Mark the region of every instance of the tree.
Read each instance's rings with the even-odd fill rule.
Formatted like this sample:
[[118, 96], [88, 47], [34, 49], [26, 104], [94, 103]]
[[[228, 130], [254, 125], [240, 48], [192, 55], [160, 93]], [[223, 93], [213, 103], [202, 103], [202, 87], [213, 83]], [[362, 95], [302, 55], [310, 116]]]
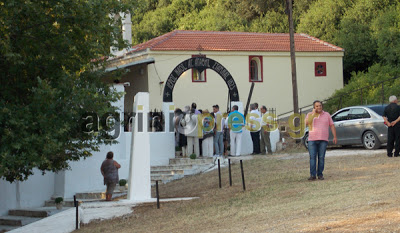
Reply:
[[381, 13], [381, 11], [392, 4], [393, 0], [357, 0], [353, 6], [347, 9], [340, 23], [340, 30], [337, 32], [336, 37], [332, 42], [345, 49], [344, 66], [343, 64], [345, 80], [348, 80], [351, 72], [365, 71], [372, 65], [380, 60], [377, 55], [377, 40], [374, 38], [371, 26], [375, 20]]
[[297, 32], [301, 33], [305, 33], [318, 38], [332, 43], [339, 29], [340, 22], [343, 14], [346, 10], [355, 0], [318, 0], [313, 3], [305, 14], [300, 17], [300, 22], [298, 25]]
[[376, 52], [382, 62], [389, 65], [396, 66], [400, 65], [400, 2], [398, 4], [392, 7], [385, 8], [373, 22], [372, 25], [372, 34], [375, 39], [377, 44], [377, 48]]
[[341, 107], [360, 105], [361, 101], [361, 88], [362, 90], [362, 98], [363, 104], [378, 104], [382, 103], [382, 81], [384, 86], [384, 96], [383, 100], [387, 103], [389, 95], [400, 95], [400, 80], [397, 76], [400, 71], [400, 67], [395, 67], [388, 65], [384, 65], [377, 63], [368, 68], [366, 71], [354, 72], [352, 73], [352, 77], [347, 85], [343, 88], [335, 92], [324, 105], [324, 108], [330, 113], [337, 111]]
[[[0, 42], [0, 96], [0, 177], [10, 182], [26, 180], [36, 168], [43, 172], [50, 171], [54, 172], [69, 168], [68, 162], [91, 156], [91, 152], [97, 150], [102, 143], [110, 144], [116, 142], [108, 133], [106, 124], [96, 133], [89, 134], [83, 133], [80, 125], [81, 117], [88, 112], [94, 112], [100, 115], [117, 110], [110, 103], [120, 98], [121, 94], [111, 89], [103, 80], [106, 75], [103, 67], [110, 52], [110, 45], [121, 47], [125, 46], [121, 37], [121, 29], [110, 14], [125, 12], [129, 6], [121, 1], [105, 0], [78, 0], [38, 1], [20, 0], [6, 1], [0, 0], [0, 32], [2, 36]], [[118, 74], [107, 74], [111, 80], [118, 79]]]

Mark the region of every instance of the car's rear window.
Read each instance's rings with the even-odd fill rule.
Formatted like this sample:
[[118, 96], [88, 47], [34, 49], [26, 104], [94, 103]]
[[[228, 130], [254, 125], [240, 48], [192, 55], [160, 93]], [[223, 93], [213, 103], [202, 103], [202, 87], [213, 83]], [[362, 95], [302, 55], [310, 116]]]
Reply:
[[376, 106], [368, 107], [371, 109], [381, 116], [383, 115], [385, 107], [386, 107], [386, 105], [382, 105], [380, 106]]

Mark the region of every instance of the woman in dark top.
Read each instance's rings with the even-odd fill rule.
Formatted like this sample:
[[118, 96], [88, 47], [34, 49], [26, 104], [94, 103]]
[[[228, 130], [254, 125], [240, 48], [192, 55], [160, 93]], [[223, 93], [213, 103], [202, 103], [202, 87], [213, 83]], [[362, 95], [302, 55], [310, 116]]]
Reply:
[[114, 160], [113, 159], [113, 151], [112, 153], [111, 151], [107, 153], [106, 160], [104, 160], [101, 166], [101, 172], [104, 178], [104, 183], [107, 187], [106, 196], [106, 201], [111, 201], [112, 199], [112, 195], [116, 185], [119, 181], [118, 170], [121, 166]]

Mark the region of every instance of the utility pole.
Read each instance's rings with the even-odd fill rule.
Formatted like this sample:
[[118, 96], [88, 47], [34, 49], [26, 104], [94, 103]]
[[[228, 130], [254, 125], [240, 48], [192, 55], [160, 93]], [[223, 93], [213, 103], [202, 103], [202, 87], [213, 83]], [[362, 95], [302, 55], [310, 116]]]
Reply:
[[292, 0], [286, 0], [287, 6], [286, 12], [288, 15], [289, 24], [290, 44], [291, 67], [292, 75], [292, 82], [293, 102], [293, 109], [294, 113], [299, 113], [298, 100], [297, 78], [296, 72], [295, 51], [294, 33], [293, 16], [292, 11], [293, 13], [293, 4]]

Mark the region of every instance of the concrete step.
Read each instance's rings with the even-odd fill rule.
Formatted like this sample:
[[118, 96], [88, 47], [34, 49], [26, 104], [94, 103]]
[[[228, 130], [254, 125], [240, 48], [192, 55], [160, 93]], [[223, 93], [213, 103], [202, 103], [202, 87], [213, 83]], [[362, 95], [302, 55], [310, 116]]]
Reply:
[[[63, 207], [74, 207], [74, 200], [72, 199], [64, 199], [63, 203]], [[47, 207], [55, 207], [55, 201], [53, 200], [48, 200], [47, 202], [46, 200], [44, 206]], [[82, 201], [77, 201], [80, 202]]]
[[151, 171], [151, 175], [171, 175], [180, 174], [184, 174], [184, 170], [182, 169], [172, 169], [170, 170], [163, 170]]
[[174, 159], [170, 159], [169, 164], [172, 165], [189, 165], [208, 164], [212, 164], [214, 160], [213, 158], [198, 158], [194, 159], [186, 158], [172, 158]]
[[10, 209], [8, 215], [13, 216], [20, 216], [31, 217], [35, 217], [42, 218], [47, 217], [49, 216], [49, 212], [45, 210], [27, 209]]
[[164, 170], [173, 170], [177, 169], [178, 170], [183, 169], [183, 170], [187, 169], [191, 169], [193, 165], [191, 164], [185, 164], [181, 165], [177, 164], [170, 164], [172, 165], [158, 166], [152, 166], [151, 168], [151, 172], [155, 171]]
[[7, 232], [18, 228], [21, 226], [14, 226], [4, 225], [0, 225], [0, 233], [1, 233]]
[[156, 174], [158, 175], [151, 175], [151, 181], [155, 181], [158, 180], [162, 182], [163, 183], [165, 183], [176, 179], [180, 179], [184, 177], [184, 175], [183, 174], [169, 175], [160, 175]]
[[12, 216], [8, 215], [6, 216], [0, 216], [0, 225], [17, 226], [23, 226], [32, 223], [41, 219], [43, 218], [28, 217], [20, 216]]
[[[97, 199], [105, 199], [105, 191], [92, 191], [94, 192], [90, 192], [76, 193], [75, 195], [78, 201], [82, 201], [85, 202], [86, 200]], [[125, 191], [121, 191], [118, 184], [117, 184], [114, 191], [113, 196], [116, 195], [116, 196], [126, 194], [126, 189]]]

